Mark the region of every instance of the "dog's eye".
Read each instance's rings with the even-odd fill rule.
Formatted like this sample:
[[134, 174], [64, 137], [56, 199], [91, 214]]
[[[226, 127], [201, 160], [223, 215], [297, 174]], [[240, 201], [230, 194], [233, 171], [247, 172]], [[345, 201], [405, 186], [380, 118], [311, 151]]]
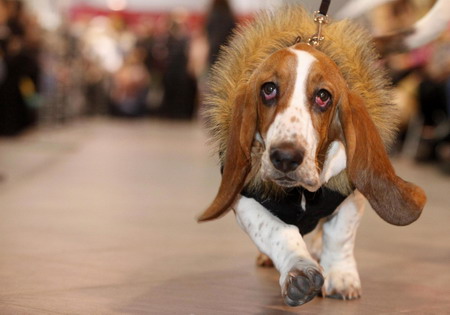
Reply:
[[262, 85], [261, 90], [261, 95], [263, 103], [270, 106], [274, 104], [278, 95], [278, 89], [276, 84], [272, 82], [267, 82]]
[[318, 107], [322, 109], [326, 109], [327, 107], [331, 102], [331, 93], [324, 89], [321, 89], [316, 93], [315, 98], [315, 103]]

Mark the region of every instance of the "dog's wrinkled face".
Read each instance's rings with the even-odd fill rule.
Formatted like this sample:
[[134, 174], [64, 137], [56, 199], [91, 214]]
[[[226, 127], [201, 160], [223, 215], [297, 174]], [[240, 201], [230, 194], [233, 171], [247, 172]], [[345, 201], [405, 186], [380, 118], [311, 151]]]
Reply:
[[304, 44], [300, 44], [290, 48], [284, 49], [274, 54], [263, 63], [255, 73], [254, 93], [259, 95], [258, 105], [259, 131], [265, 143], [265, 150], [262, 157], [260, 172], [263, 178], [284, 187], [302, 186], [311, 191], [315, 191], [322, 185], [321, 174], [327, 154], [327, 149], [331, 142], [337, 138], [339, 134], [334, 126], [335, 109], [343, 87], [343, 80], [335, 64], [324, 55]]

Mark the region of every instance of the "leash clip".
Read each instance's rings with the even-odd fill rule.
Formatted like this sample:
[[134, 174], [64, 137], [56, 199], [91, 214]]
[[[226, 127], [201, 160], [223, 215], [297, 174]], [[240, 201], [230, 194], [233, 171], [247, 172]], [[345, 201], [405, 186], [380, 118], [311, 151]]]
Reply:
[[316, 47], [325, 39], [322, 35], [322, 25], [324, 24], [328, 24], [329, 22], [328, 15], [320, 13], [320, 11], [315, 11], [314, 14], [314, 20], [317, 24], [317, 32], [313, 36], [308, 39], [308, 44], [311, 46]]

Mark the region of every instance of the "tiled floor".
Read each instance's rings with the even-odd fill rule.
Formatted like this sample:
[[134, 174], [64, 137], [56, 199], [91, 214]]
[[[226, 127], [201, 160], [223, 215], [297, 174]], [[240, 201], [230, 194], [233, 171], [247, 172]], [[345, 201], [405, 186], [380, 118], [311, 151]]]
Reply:
[[254, 262], [257, 250], [235, 223], [232, 213], [213, 223], [197, 224], [194, 219], [212, 199], [218, 186], [219, 172], [205, 145], [205, 138], [198, 124], [145, 121], [134, 122], [97, 120], [57, 129], [34, 132], [14, 140], [0, 140], [0, 238], [0, 314], [292, 314], [393, 314], [397, 313], [442, 314], [450, 313], [450, 178], [443, 176], [430, 166], [417, 166], [405, 161], [395, 161], [396, 168], [402, 176], [423, 186], [428, 194], [429, 202], [422, 217], [413, 225], [401, 228], [389, 226], [368, 209], [359, 230], [356, 253], [363, 285], [363, 298], [356, 301], [341, 301], [317, 298], [300, 308], [283, 307], [279, 292], [277, 273], [273, 270], [256, 268]]

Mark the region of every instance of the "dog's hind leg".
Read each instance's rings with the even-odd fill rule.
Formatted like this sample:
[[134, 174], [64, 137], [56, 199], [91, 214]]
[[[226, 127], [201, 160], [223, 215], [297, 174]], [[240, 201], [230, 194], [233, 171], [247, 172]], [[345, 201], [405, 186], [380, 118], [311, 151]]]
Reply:
[[361, 294], [361, 287], [360, 280], [353, 252], [356, 233], [361, 218], [364, 210], [365, 203], [365, 199], [360, 192], [356, 190], [340, 205], [333, 216], [323, 224], [323, 243], [320, 263], [323, 268], [325, 277], [325, 283], [322, 289], [322, 295], [325, 297], [331, 297], [345, 300], [359, 298]]
[[265, 254], [261, 252], [260, 252], [257, 257], [256, 262], [257, 266], [262, 267], [269, 268], [274, 267], [273, 261], [272, 261], [270, 257]]
[[325, 219], [321, 219], [318, 224], [316, 228], [309, 234], [308, 235], [308, 239], [307, 243], [309, 251], [314, 259], [318, 262], [320, 263], [320, 259], [322, 252], [323, 229], [323, 225], [325, 221]]
[[313, 259], [309, 253], [298, 229], [296, 226], [286, 224], [272, 214], [260, 204], [252, 198], [241, 197], [235, 206], [235, 211], [238, 223], [254, 242], [261, 252], [270, 257], [280, 274], [280, 284], [285, 303], [291, 306], [295, 306], [303, 304], [311, 300], [320, 292], [324, 280], [317, 262]]

